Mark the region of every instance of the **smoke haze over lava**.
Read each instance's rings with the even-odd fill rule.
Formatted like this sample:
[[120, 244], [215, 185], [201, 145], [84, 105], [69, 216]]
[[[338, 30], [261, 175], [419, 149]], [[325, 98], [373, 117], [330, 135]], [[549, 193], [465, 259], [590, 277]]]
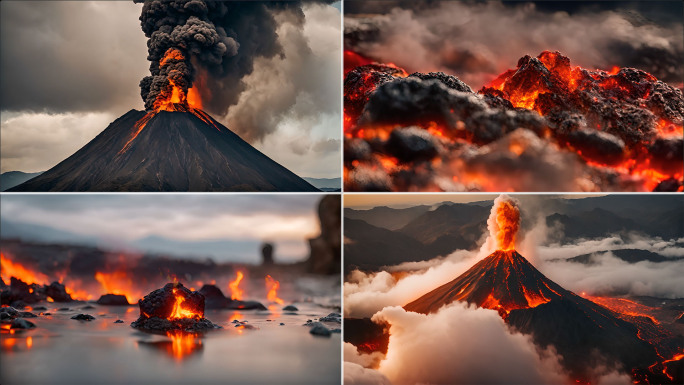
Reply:
[[[585, 12], [562, 1], [538, 11], [532, 4], [485, 2], [432, 2], [420, 8], [400, 2], [374, 3], [352, 6], [350, 17], [345, 19], [345, 187], [353, 191], [681, 191], [684, 171], [682, 72], [683, 38], [670, 30], [682, 31], [683, 21], [663, 16], [652, 23], [618, 1], [597, 15], [588, 4]], [[673, 4], [655, 1], [653, 14], [666, 14]], [[457, 59], [452, 66], [439, 64], [444, 55]], [[596, 32], [595, 25], [612, 31]], [[562, 13], [563, 6], [576, 9]], [[511, 56], [509, 64], [501, 62]]]

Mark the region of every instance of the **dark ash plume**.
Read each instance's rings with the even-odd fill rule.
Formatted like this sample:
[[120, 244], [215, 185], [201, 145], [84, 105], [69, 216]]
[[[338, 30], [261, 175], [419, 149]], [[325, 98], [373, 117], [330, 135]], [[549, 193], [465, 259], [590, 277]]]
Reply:
[[[244, 88], [240, 79], [252, 72], [254, 59], [258, 57], [272, 57], [282, 53], [282, 48], [277, 40], [276, 29], [278, 25], [271, 11], [288, 9], [303, 25], [304, 15], [298, 2], [281, 3], [204, 1], [200, 0], [151, 1], [133, 0], [137, 3], [144, 3], [140, 18], [143, 31], [148, 38], [148, 57], [151, 75], [142, 79], [140, 86], [146, 109], [153, 109], [156, 98], [172, 91], [172, 82], [186, 93], [196, 79], [196, 70], [205, 70], [210, 79], [205, 84], [206, 89], [201, 90], [206, 109], [217, 114], [225, 114], [229, 106], [235, 104]], [[178, 50], [182, 56], [182, 60], [161, 63], [170, 50]]]

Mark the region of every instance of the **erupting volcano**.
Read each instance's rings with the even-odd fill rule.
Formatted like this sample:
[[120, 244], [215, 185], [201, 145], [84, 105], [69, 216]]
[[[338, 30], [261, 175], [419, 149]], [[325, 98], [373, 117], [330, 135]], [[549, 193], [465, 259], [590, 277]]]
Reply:
[[[143, 7], [141, 22], [144, 33], [149, 38], [148, 47], [151, 74], [140, 81], [141, 95], [145, 103], [145, 111], [131, 110], [113, 122], [95, 138], [75, 153], [44, 173], [12, 189], [12, 191], [318, 191], [315, 187], [263, 154], [213, 118], [203, 110], [201, 84], [207, 85], [209, 72], [236, 76], [225, 69], [219, 69], [226, 58], [237, 54], [237, 42], [218, 24], [233, 6], [215, 2], [175, 2], [146, 1]], [[253, 59], [243, 57], [240, 61]]]
[[561, 363], [571, 376], [579, 381], [590, 381], [590, 375], [596, 358], [586, 352], [597, 351], [607, 364], [628, 369], [636, 383], [673, 383], [674, 372], [669, 372], [665, 365], [666, 357], [675, 357], [684, 347], [681, 341], [652, 321], [641, 322], [647, 317], [633, 312], [628, 310], [624, 315], [619, 308], [601, 305], [570, 292], [549, 279], [514, 249], [515, 238], [519, 225], [519, 214], [517, 202], [502, 195], [496, 200], [489, 219], [490, 238], [494, 239], [497, 250], [473, 266], [460, 276], [405, 305], [404, 310], [427, 314], [437, 312], [443, 307], [455, 301], [463, 301], [482, 308], [496, 310], [512, 329], [532, 336], [534, 343], [542, 347], [553, 346], [562, 357]]
[[544, 51], [536, 57], [525, 56], [518, 61], [517, 68], [506, 71], [476, 93], [456, 77], [439, 72], [409, 74], [393, 64], [381, 64], [347, 51], [344, 83], [345, 189], [361, 191], [633, 191], [682, 191], [684, 174], [684, 98], [681, 90], [658, 80], [650, 74], [639, 69], [614, 67], [609, 70], [588, 70], [571, 64], [570, 59], [557, 52]]

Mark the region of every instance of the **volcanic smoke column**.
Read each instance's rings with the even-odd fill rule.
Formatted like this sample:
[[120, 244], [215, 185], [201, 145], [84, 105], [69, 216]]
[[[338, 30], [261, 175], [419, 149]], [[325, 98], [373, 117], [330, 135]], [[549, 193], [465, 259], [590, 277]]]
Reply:
[[[494, 200], [494, 205], [487, 222], [490, 236], [485, 246], [489, 248], [492, 246], [497, 250], [507, 251], [515, 249], [515, 243], [516, 237], [520, 224], [520, 213], [517, 200], [505, 195], [501, 195]], [[493, 246], [490, 242], [494, 242]]]
[[[237, 54], [239, 45], [235, 39], [228, 36], [224, 28], [217, 27], [208, 16], [226, 9], [220, 5], [216, 5], [202, 1], [145, 1], [140, 19], [143, 31], [148, 38], [148, 58], [151, 62], [150, 67], [151, 74], [140, 81], [141, 93], [147, 110], [162, 108], [159, 101], [170, 100], [174, 95], [180, 98], [179, 103], [185, 104], [189, 89], [193, 84], [195, 73], [192, 61], [216, 65], [221, 64], [225, 56], [233, 56]], [[133, 0], [138, 3], [143, 0]]]

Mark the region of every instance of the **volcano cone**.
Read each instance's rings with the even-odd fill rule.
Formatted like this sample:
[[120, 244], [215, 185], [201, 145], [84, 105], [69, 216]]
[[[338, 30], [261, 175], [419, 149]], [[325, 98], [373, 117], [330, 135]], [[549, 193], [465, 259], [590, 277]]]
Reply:
[[[44, 173], [12, 189], [11, 191], [319, 191], [310, 184], [253, 147], [227, 128], [199, 110], [185, 111], [163, 111], [147, 116], [144, 111], [131, 110], [110, 124], [104, 131], [74, 154]], [[144, 117], [149, 118], [140, 129], [135, 125]]]
[[[515, 330], [530, 335], [536, 344], [543, 347], [553, 345], [562, 358], [561, 363], [575, 378], [588, 379], [598, 356], [586, 352], [598, 352], [601, 358], [611, 365], [615, 364], [646, 372], [649, 366], [661, 359], [653, 345], [639, 336], [643, 332], [640, 327], [624, 320], [615, 312], [566, 290], [546, 277], [515, 250], [507, 251], [497, 251], [477, 263], [467, 271], [452, 281], [439, 287], [404, 306], [405, 310], [426, 314], [436, 312], [442, 307], [455, 301], [463, 301], [485, 308], [497, 310], [507, 324]], [[664, 351], [673, 349], [667, 343], [659, 345]], [[673, 351], [680, 348], [680, 344], [675, 343]], [[661, 381], [660, 376], [653, 381]]]

